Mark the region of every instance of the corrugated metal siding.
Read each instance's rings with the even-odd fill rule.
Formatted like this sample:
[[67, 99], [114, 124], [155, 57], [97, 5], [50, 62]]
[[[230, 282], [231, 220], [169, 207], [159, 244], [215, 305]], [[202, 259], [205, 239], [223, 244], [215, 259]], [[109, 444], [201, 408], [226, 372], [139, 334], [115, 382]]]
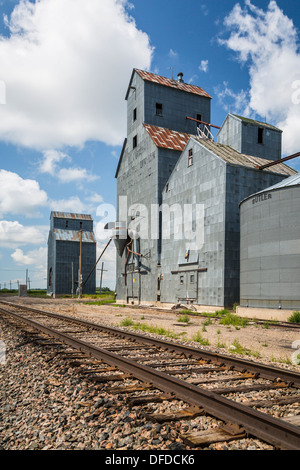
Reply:
[[[54, 229], [53, 231], [55, 240], [60, 241], [67, 241], [80, 242], [80, 231], [68, 230]], [[96, 243], [96, 240], [93, 232], [82, 231], [82, 242], [85, 243]]]
[[298, 174], [293, 175], [277, 184], [265, 189], [263, 192], [269, 191], [274, 189], [278, 189], [291, 186], [295, 186], [300, 185], [300, 173], [296, 173]]

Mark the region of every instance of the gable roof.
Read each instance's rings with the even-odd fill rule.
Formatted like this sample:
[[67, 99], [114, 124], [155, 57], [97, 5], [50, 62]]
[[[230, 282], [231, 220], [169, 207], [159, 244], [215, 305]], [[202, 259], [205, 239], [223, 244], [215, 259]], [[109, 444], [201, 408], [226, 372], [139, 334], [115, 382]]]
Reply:
[[[217, 143], [208, 139], [205, 139], [193, 136], [194, 140], [195, 140], [201, 145], [213, 153], [227, 163], [232, 165], [241, 166], [258, 170], [257, 166], [258, 167], [263, 165], [267, 162], [271, 162], [271, 160], [267, 160], [263, 158], [239, 153], [238, 151], [227, 145]], [[278, 163], [278, 164], [265, 169], [259, 171], [268, 172], [289, 176], [293, 175], [298, 172], [283, 163]]]
[[134, 73], [138, 73], [139, 76], [144, 80], [159, 84], [165, 86], [171, 87], [172, 88], [190, 93], [199, 95], [210, 99], [212, 98], [205, 90], [198, 86], [188, 84], [171, 79], [152, 73], [138, 69], [134, 69], [131, 78], [125, 99], [127, 100], [130, 88]]
[[183, 151], [191, 135], [189, 134], [171, 130], [169, 129], [151, 125], [143, 123], [143, 125], [146, 130], [156, 146], [162, 148], [170, 149], [179, 151]]
[[268, 123], [259, 121], [241, 116], [240, 115], [232, 114], [231, 113], [229, 114], [247, 124], [252, 124], [256, 126], [266, 127], [267, 128], [275, 130], [282, 133], [283, 131], [280, 129]]

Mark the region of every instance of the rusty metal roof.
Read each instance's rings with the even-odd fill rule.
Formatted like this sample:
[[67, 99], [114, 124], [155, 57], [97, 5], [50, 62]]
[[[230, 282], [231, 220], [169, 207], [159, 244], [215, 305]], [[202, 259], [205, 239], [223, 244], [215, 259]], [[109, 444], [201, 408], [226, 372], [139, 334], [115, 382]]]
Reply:
[[150, 136], [157, 147], [165, 148], [174, 150], [183, 151], [191, 135], [186, 133], [183, 133], [160, 127], [147, 124], [144, 124], [144, 126]]
[[[68, 230], [57, 229], [53, 229], [53, 232], [55, 240], [59, 241], [80, 242], [80, 231]], [[85, 243], [96, 243], [96, 241], [95, 236], [93, 232], [83, 231], [82, 234], [82, 242]]]
[[81, 220], [88, 220], [92, 221], [93, 220], [91, 216], [91, 215], [86, 214], [82, 214], [72, 213], [62, 212], [52, 211], [51, 214], [52, 217], [57, 218], [63, 218]]
[[181, 82], [161, 76], [145, 71], [137, 69], [133, 70], [138, 73], [141, 78], [148, 81], [180, 90], [191, 93], [206, 97], [211, 99], [211, 96], [206, 92], [201, 87]]
[[[242, 154], [237, 151], [228, 145], [220, 144], [208, 139], [193, 136], [194, 139], [208, 150], [223, 160], [227, 163], [250, 168], [256, 169], [267, 162], [271, 162], [271, 160], [267, 160], [259, 157]], [[275, 166], [271, 167], [261, 171], [265, 171], [289, 176], [293, 175], [297, 172], [288, 166], [283, 163], [280, 163]]]

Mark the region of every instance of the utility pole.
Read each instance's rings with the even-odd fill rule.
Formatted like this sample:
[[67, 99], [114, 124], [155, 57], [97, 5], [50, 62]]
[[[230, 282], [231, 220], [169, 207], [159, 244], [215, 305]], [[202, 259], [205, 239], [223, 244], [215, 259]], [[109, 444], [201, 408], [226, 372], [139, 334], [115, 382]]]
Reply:
[[107, 270], [104, 270], [104, 262], [102, 262], [102, 266], [100, 272], [101, 270], [100, 281], [100, 286], [99, 295], [101, 295], [102, 284], [103, 274], [104, 271], [107, 272]]
[[79, 290], [78, 297], [80, 300], [82, 293], [82, 230], [80, 230], [80, 248], [79, 265], [79, 277], [78, 282]]

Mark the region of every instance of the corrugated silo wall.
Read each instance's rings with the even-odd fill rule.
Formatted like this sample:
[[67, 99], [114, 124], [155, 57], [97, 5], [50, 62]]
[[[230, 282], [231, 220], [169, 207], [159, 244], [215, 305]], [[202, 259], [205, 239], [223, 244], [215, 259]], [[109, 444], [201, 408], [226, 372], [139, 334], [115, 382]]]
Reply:
[[[56, 241], [56, 248], [55, 293], [56, 294], [71, 294], [72, 290], [72, 261], [73, 263], [74, 287], [74, 294], [76, 294], [76, 289], [78, 285], [79, 258], [80, 252], [80, 242]], [[82, 272], [83, 282], [85, 281], [96, 262], [96, 243], [82, 243]], [[95, 269], [83, 289], [83, 294], [95, 294], [96, 286], [96, 272]]]
[[254, 195], [241, 204], [241, 306], [292, 309], [300, 309], [300, 220], [299, 216], [300, 210], [300, 186], [287, 187]]

